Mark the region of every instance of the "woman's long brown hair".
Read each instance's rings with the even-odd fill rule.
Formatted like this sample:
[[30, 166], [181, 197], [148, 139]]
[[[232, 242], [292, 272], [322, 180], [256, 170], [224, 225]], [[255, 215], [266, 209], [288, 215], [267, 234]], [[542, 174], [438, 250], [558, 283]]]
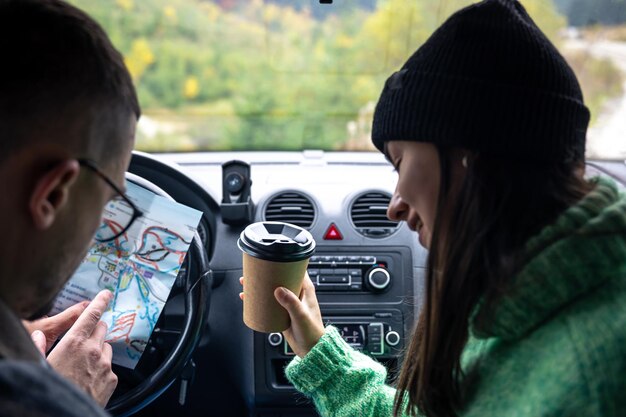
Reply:
[[461, 354], [467, 342], [471, 315], [481, 299], [481, 311], [487, 311], [507, 289], [507, 285], [523, 262], [523, 246], [528, 239], [554, 220], [561, 212], [581, 199], [593, 186], [574, 173], [584, 165], [580, 162], [555, 164], [522, 162], [512, 158], [492, 157], [479, 153], [471, 160], [462, 183], [455, 187], [451, 184], [452, 149], [439, 147], [441, 179], [438, 201], [438, 213], [434, 226], [427, 264], [424, 303], [397, 382], [397, 393], [394, 406], [394, 416], [423, 414], [428, 417], [455, 417], [463, 405], [463, 371], [460, 364]]

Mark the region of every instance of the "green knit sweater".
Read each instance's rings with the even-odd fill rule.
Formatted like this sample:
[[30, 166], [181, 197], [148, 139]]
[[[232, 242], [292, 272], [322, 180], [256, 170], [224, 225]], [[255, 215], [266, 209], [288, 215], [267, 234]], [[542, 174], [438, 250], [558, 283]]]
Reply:
[[[467, 387], [467, 398], [460, 416], [531, 416], [536, 417], [599, 416], [626, 417], [626, 196], [620, 195], [614, 182], [598, 178], [596, 188], [579, 203], [565, 211], [558, 219], [526, 244], [528, 253], [533, 255], [514, 281], [513, 289], [498, 304], [493, 315], [478, 328], [473, 321], [470, 327], [471, 336], [463, 353], [462, 366], [466, 375], [471, 375], [471, 383]], [[333, 327], [328, 327], [321, 339], [303, 359], [295, 358], [286, 369], [286, 375], [298, 390], [312, 398], [322, 417], [391, 416], [395, 390], [385, 385], [386, 371], [382, 365], [350, 348]]]

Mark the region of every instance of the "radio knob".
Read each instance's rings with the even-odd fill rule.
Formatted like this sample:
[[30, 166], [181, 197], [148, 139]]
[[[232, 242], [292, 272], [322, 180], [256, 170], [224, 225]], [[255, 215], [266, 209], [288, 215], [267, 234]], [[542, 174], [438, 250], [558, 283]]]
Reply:
[[271, 346], [275, 347], [279, 346], [282, 342], [283, 341], [283, 337], [281, 333], [270, 333], [268, 337], [268, 342]]
[[381, 291], [387, 288], [391, 281], [390, 274], [385, 268], [381, 267], [375, 267], [368, 272], [367, 279], [369, 285], [373, 288]]
[[385, 336], [385, 340], [387, 344], [393, 347], [397, 346], [399, 344], [400, 340], [400, 336], [398, 332], [394, 331], [389, 331]]

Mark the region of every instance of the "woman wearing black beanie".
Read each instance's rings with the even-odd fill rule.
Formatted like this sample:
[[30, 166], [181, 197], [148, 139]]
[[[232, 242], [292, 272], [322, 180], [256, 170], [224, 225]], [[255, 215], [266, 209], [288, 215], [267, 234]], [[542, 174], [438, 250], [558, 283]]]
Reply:
[[381, 365], [348, 347], [334, 327], [324, 329], [312, 284], [307, 279], [300, 298], [279, 287], [275, 297], [290, 313], [293, 325], [284, 334], [297, 355], [285, 371], [295, 388], [312, 397], [321, 416], [380, 416], [403, 415], [450, 416], [625, 416], [626, 408], [626, 198], [612, 181], [603, 178], [583, 179], [586, 130], [590, 119], [577, 79], [569, 66], [516, 0], [485, 0], [455, 13], [387, 81], [375, 111], [372, 140], [399, 171], [398, 184], [387, 215], [394, 220], [405, 220], [429, 251], [425, 299], [419, 322], [405, 357], [396, 387], [385, 386], [386, 371]]

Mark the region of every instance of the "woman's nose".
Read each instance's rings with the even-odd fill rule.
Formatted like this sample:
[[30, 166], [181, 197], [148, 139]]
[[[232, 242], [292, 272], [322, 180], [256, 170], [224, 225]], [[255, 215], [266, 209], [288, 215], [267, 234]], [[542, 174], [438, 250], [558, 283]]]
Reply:
[[390, 220], [397, 221], [406, 220], [408, 215], [409, 207], [401, 198], [396, 190], [393, 195], [389, 204], [387, 211], [387, 216]]

